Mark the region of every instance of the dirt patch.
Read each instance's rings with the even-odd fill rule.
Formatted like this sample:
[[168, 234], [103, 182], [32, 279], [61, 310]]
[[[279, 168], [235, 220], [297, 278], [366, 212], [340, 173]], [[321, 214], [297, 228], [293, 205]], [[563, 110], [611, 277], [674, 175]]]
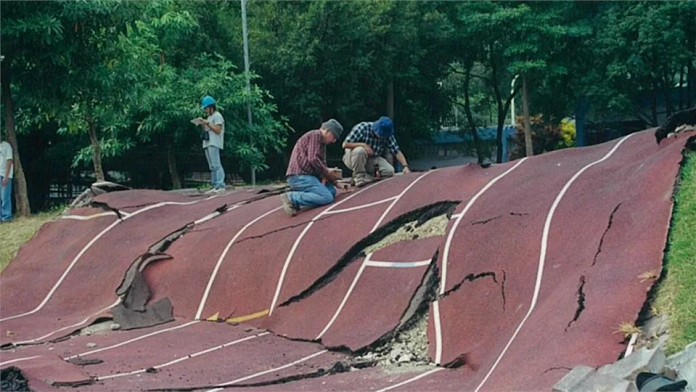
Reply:
[[372, 350], [355, 356], [356, 361], [370, 362], [375, 361], [378, 366], [391, 373], [398, 373], [407, 372], [436, 366], [428, 357], [428, 341], [427, 337], [428, 311], [420, 316], [418, 320], [407, 329], [397, 334], [388, 341]]
[[373, 253], [381, 249], [399, 242], [431, 237], [436, 236], [444, 236], [449, 219], [446, 213], [432, 218], [422, 223], [416, 220], [406, 223], [394, 232], [388, 235], [378, 242], [365, 248], [363, 252], [366, 254]]

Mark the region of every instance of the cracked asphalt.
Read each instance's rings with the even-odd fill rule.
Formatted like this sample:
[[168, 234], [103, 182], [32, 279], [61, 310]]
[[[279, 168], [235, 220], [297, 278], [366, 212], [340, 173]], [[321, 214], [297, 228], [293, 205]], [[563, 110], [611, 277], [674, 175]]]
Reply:
[[[88, 207], [68, 211], [64, 217], [44, 226], [0, 276], [0, 368], [18, 367], [35, 390], [78, 385], [80, 390], [190, 390], [220, 388], [252, 388], [256, 390], [482, 390], [547, 389], [577, 363], [599, 366], [614, 361], [626, 344], [614, 331], [620, 323], [636, 319], [652, 282], [640, 282], [639, 272], [660, 269], [672, 205], [674, 184], [689, 133], [656, 144], [653, 129], [597, 146], [559, 151], [483, 169], [472, 165], [398, 176], [337, 197], [335, 204], [289, 217], [279, 208], [278, 193], [244, 189], [207, 197], [191, 197], [162, 191], [132, 190], [99, 194]], [[405, 372], [386, 371], [383, 364], [358, 359], [371, 351], [388, 351], [397, 336], [417, 323], [425, 335], [431, 367], [407, 367]], [[145, 320], [148, 306], [165, 300], [171, 303], [171, 317], [133, 329], [106, 330], [85, 337], [74, 333], [97, 321], [112, 318], [116, 309], [128, 306], [131, 316]], [[413, 221], [422, 223], [442, 214], [450, 218], [441, 235], [422, 238], [415, 235], [381, 248], [369, 248]], [[125, 300], [136, 279], [139, 286], [138, 298]]]

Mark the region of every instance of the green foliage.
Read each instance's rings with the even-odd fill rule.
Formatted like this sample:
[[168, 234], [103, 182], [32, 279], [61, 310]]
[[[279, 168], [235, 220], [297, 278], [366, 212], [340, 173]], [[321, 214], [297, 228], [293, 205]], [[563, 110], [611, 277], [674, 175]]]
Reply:
[[[240, 2], [155, 0], [151, 1], [100, 0], [88, 1], [3, 2], [2, 12], [3, 68], [9, 68], [20, 135], [51, 126], [73, 142], [74, 165], [85, 164], [92, 148], [85, 133], [91, 123], [106, 160], [133, 149], [198, 149], [197, 130], [188, 120], [202, 115], [197, 103], [204, 94], [214, 95], [227, 122], [226, 152], [243, 166], [262, 168], [281, 165], [295, 138], [333, 116], [349, 129], [356, 123], [387, 114], [389, 87], [393, 86], [394, 117], [400, 144], [408, 151], [417, 149], [417, 141], [451, 117], [456, 105], [459, 125], [468, 123], [464, 94], [466, 82], [473, 126], [502, 125], [507, 122], [511, 98], [510, 81], [517, 75], [526, 75], [532, 111], [550, 119], [570, 116], [578, 98], [588, 99], [594, 112], [636, 117], [655, 124], [657, 114], [644, 102], [671, 97], [667, 92], [676, 85], [687, 85], [696, 95], [696, 6], [695, 2], [528, 2], [314, 1], [310, 2], [250, 1], [248, 7], [253, 88], [247, 93], [242, 64]], [[687, 105], [685, 100], [668, 102], [668, 112]], [[246, 104], [252, 107], [254, 126], [247, 125]], [[565, 133], [559, 147], [571, 145], [570, 133]], [[287, 143], [288, 130], [298, 130]]]
[[[534, 155], [563, 148], [571, 147], [575, 145], [575, 126], [566, 119], [559, 122], [552, 118], [546, 118], [540, 115], [530, 117]], [[514, 139], [515, 144], [511, 152], [511, 159], [517, 159], [525, 156], [525, 143], [523, 122], [522, 118], [518, 118], [518, 124]]]

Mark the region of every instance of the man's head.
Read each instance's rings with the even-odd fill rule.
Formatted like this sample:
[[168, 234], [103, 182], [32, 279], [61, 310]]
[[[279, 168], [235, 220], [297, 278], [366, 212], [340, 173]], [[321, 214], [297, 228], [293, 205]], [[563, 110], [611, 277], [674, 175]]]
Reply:
[[393, 122], [389, 117], [383, 116], [378, 120], [372, 123], [372, 128], [373, 132], [379, 137], [384, 138], [388, 138], [394, 135], [393, 127]]
[[216, 102], [214, 98], [210, 96], [204, 96], [201, 102], [201, 109], [203, 109], [208, 116], [212, 115], [215, 112], [216, 108]]
[[324, 144], [331, 144], [339, 140], [341, 135], [343, 131], [343, 127], [338, 121], [334, 119], [330, 119], [322, 124], [320, 130], [322, 134], [322, 140]]

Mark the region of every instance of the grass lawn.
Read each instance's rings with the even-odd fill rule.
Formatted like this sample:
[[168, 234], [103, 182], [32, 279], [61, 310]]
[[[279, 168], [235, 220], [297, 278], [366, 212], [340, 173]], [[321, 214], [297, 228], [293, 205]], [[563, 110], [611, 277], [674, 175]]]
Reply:
[[666, 276], [658, 290], [654, 305], [655, 311], [659, 314], [668, 314], [670, 322], [670, 338], [667, 344], [667, 354], [678, 352], [690, 343], [696, 341], [696, 151], [692, 151], [687, 154], [687, 160], [682, 170], [676, 195], [672, 224], [668, 240], [668, 251], [665, 264]]
[[16, 254], [20, 246], [31, 238], [45, 222], [52, 220], [62, 212], [62, 208], [47, 212], [36, 214], [28, 218], [15, 218], [12, 222], [0, 224], [0, 241], [2, 245], [0, 247], [0, 270], [1, 272]]

